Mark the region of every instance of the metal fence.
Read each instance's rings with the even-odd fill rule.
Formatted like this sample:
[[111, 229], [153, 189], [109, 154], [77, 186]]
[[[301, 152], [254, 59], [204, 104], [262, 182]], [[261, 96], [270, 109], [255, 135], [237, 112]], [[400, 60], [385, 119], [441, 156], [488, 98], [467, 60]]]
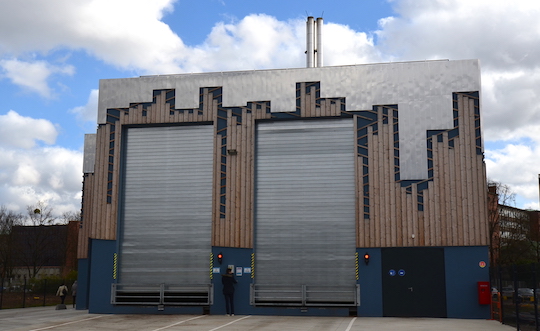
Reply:
[[491, 268], [492, 304], [492, 317], [500, 321], [505, 324], [513, 326], [518, 330], [528, 331], [529, 330], [540, 330], [540, 315], [538, 307], [538, 302], [540, 298], [540, 264], [530, 264], [526, 265], [521, 265], [503, 266]]
[[32, 280], [23, 279], [15, 283], [7, 279], [0, 279], [0, 309], [17, 308], [56, 305], [61, 303], [61, 299], [56, 294], [59, 286], [64, 283], [69, 289], [68, 295], [66, 297], [65, 302], [66, 306], [73, 306], [73, 298], [71, 290], [73, 281], [64, 281], [60, 279], [46, 279]]

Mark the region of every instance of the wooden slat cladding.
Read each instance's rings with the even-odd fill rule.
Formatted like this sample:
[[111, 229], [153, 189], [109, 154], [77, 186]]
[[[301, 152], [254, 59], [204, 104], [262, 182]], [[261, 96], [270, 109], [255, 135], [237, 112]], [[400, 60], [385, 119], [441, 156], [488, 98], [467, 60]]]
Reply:
[[77, 257], [79, 259], [87, 257], [88, 249], [88, 238], [94, 238], [95, 236], [91, 231], [91, 224], [95, 223], [94, 212], [95, 211], [94, 204], [95, 189], [95, 177], [94, 173], [88, 173], [83, 175], [82, 206], [83, 206], [82, 213], [82, 221], [80, 225]]
[[270, 101], [249, 102], [246, 106], [222, 107], [221, 87], [200, 88], [200, 107], [193, 109], [174, 109], [174, 90], [154, 91], [153, 101], [132, 103], [128, 108], [110, 109], [107, 123], [98, 127], [96, 145], [96, 162], [93, 174], [85, 174], [84, 181], [83, 221], [79, 243], [79, 258], [86, 258], [88, 238], [116, 240], [119, 188], [120, 159], [122, 144], [122, 125], [185, 125], [214, 123], [214, 159], [212, 245], [221, 246], [253, 248], [255, 145], [255, 127], [258, 120], [331, 117], [353, 117], [354, 121], [365, 119], [373, 120], [376, 125], [357, 127], [359, 140], [365, 141], [366, 154], [359, 154], [356, 161], [357, 193], [357, 247], [430, 246], [487, 245], [487, 199], [485, 169], [478, 143], [479, 118], [477, 97], [469, 93], [455, 93], [454, 110], [457, 134], [455, 130], [446, 130], [431, 136], [431, 162], [430, 179], [407, 184], [396, 179], [399, 171], [399, 150], [398, 123], [393, 119], [400, 111], [394, 106], [377, 106], [368, 111], [345, 112], [345, 98], [321, 98], [319, 82], [297, 83], [297, 108], [290, 112], [270, 112]]
[[[382, 124], [381, 107], [377, 107], [378, 113], [377, 132], [368, 131], [369, 156], [370, 216], [368, 220], [359, 215], [357, 243], [359, 247], [433, 246], [487, 245], [487, 186], [482, 153], [478, 153], [478, 147], [475, 139], [479, 128], [478, 99], [472, 95], [457, 93], [457, 100], [457, 118], [459, 134], [450, 130], [445, 130], [431, 137], [432, 144], [433, 176], [427, 183], [418, 182], [405, 185], [394, 180], [394, 170], [391, 166], [394, 152], [391, 147], [392, 141], [388, 139], [393, 131], [391, 123]], [[362, 169], [358, 169], [356, 173], [362, 173]]]

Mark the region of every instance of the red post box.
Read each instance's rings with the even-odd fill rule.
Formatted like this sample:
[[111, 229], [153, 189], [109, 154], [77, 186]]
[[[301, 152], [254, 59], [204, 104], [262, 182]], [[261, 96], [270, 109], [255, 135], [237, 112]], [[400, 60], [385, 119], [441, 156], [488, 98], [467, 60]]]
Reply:
[[487, 305], [491, 304], [491, 297], [490, 284], [491, 283], [483, 281], [485, 282], [479, 282], [477, 283], [478, 293], [478, 301], [480, 305]]

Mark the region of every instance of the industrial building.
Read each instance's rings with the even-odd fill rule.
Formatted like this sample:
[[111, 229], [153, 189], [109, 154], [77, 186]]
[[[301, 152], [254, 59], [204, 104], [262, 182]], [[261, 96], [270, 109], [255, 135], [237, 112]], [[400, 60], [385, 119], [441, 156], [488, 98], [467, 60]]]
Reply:
[[479, 296], [478, 281], [489, 281], [488, 266], [487, 189], [480, 122], [480, 70], [478, 60], [405, 62], [328, 67], [321, 66], [322, 54], [311, 56], [319, 42], [308, 43], [308, 68], [168, 75], [100, 80], [98, 133], [86, 135], [85, 146], [82, 224], [79, 240], [79, 291], [77, 307], [94, 313], [225, 314], [221, 276], [229, 266], [236, 276], [235, 314], [406, 316], [489, 318], [490, 308]]

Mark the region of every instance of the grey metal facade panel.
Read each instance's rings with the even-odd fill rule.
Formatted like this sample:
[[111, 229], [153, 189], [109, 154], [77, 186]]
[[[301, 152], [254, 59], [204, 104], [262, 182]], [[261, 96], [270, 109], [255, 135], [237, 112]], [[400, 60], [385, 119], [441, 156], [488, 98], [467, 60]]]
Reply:
[[106, 108], [115, 108], [128, 107], [130, 102], [147, 102], [152, 100], [152, 90], [169, 88], [176, 89], [176, 108], [196, 108], [199, 104], [199, 87], [223, 86], [223, 107], [245, 106], [248, 101], [271, 101], [273, 112], [294, 111], [296, 106], [296, 82], [321, 81], [321, 98], [345, 97], [347, 111], [372, 109], [372, 105], [397, 104], [400, 112], [400, 129], [401, 179], [427, 179], [425, 132], [432, 129], [453, 129], [451, 94], [457, 91], [481, 91], [479, 60], [461, 60], [459, 61], [430, 61], [372, 64], [348, 66], [268, 70], [154, 76], [100, 81], [98, 123], [106, 123]]
[[213, 125], [187, 126], [132, 128], [127, 129], [125, 155], [122, 219], [120, 225], [119, 282], [125, 284], [201, 284], [209, 282], [208, 266], [211, 249], [213, 148]]
[[96, 144], [97, 134], [85, 134], [84, 141], [84, 146], [83, 169], [83, 173], [94, 173], [95, 162], [96, 156]]
[[296, 121], [260, 123], [257, 128], [256, 167], [255, 258], [255, 283], [259, 286], [319, 286], [330, 285], [355, 287], [355, 186], [354, 163], [354, 136], [352, 119]]

